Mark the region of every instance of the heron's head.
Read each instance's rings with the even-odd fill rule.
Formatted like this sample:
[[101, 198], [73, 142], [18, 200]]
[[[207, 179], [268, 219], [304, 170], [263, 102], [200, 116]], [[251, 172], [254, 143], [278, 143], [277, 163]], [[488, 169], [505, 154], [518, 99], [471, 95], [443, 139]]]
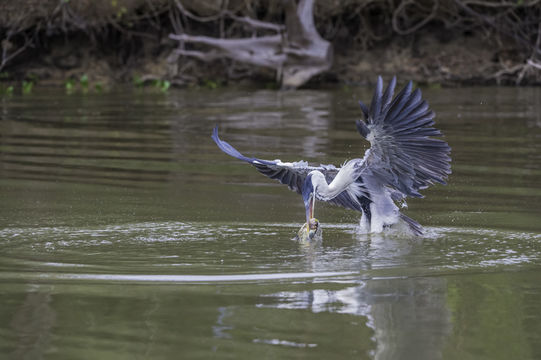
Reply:
[[312, 179], [312, 175], [310, 172], [306, 178], [303, 184], [302, 195], [306, 211], [306, 220], [307, 224], [310, 224], [310, 221], [314, 216], [315, 190], [316, 190], [313, 184]]

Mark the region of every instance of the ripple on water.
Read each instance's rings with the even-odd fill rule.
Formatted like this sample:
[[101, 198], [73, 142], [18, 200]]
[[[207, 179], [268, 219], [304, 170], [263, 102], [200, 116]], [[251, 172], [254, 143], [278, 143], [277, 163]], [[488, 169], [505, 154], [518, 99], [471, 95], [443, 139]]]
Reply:
[[442, 246], [441, 252], [445, 252], [445, 261], [436, 268], [445, 269], [459, 269], [468, 270], [498, 268], [505, 266], [539, 264], [541, 257], [541, 249], [539, 245], [541, 238], [541, 234], [487, 229], [447, 228], [437, 228], [435, 238], [440, 242], [445, 242], [449, 239], [454, 240]]
[[540, 234], [489, 229], [476, 229], [452, 227], [428, 227], [424, 238], [406, 237], [398, 233], [389, 233], [365, 235], [356, 233], [355, 225], [326, 224], [323, 244], [319, 246], [303, 246], [291, 240], [300, 224], [215, 224], [172, 222], [148, 222], [143, 223], [116, 225], [94, 228], [51, 227], [31, 228], [7, 228], [0, 231], [0, 266], [7, 270], [1, 277], [34, 277], [38, 279], [69, 281], [180, 282], [219, 282], [287, 280], [312, 278], [346, 282], [369, 278], [423, 275], [470, 271], [488, 271], [541, 264]]

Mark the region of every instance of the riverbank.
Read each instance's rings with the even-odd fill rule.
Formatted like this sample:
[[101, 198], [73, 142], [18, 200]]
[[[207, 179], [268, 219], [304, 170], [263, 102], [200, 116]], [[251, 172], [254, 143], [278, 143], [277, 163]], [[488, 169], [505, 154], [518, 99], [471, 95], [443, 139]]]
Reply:
[[[278, 87], [277, 73], [274, 69], [254, 66], [225, 58], [203, 61], [196, 56], [185, 56], [186, 52], [200, 53], [201, 46], [184, 44], [170, 38], [171, 34], [185, 33], [223, 38], [240, 38], [248, 36], [265, 36], [269, 31], [250, 28], [244, 18], [282, 26], [283, 8], [278, 1], [264, 6], [254, 1], [230, 1], [225, 5], [220, 1], [205, 0], [196, 4], [188, 4], [172, 1], [119, 0], [85, 1], [36, 1], [21, 6], [15, 1], [6, 1], [0, 8], [2, 55], [0, 78], [5, 85], [26, 83], [68, 86], [83, 79], [91, 85], [112, 86], [117, 83], [152, 84], [163, 87], [199, 85], [213, 87], [235, 84], [248, 84], [260, 87]], [[332, 45], [334, 55], [331, 68], [313, 77], [304, 87], [318, 87], [338, 84], [353, 85], [373, 82], [378, 74], [387, 78], [394, 75], [420, 83], [437, 86], [482, 85], [541, 85], [541, 70], [537, 57], [541, 41], [541, 31], [532, 21], [541, 17], [541, 11], [527, 1], [509, 8], [496, 8], [479, 5], [467, 7], [467, 3], [450, 2], [430, 7], [431, 2], [418, 2], [414, 9], [399, 1], [394, 5], [381, 1], [364, 4], [341, 0], [331, 7], [327, 2], [315, 3], [314, 20], [318, 33]], [[513, 12], [523, 23], [514, 23], [502, 15], [504, 10]], [[520, 26], [521, 36], [512, 35], [513, 26]], [[443, 16], [454, 14], [453, 25]], [[185, 52], [179, 55], [180, 47]]]

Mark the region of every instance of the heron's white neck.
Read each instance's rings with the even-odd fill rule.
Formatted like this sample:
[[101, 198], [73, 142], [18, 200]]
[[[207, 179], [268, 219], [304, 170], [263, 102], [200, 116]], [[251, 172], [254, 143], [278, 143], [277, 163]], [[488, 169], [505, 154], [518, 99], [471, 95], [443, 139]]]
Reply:
[[324, 176], [321, 172], [316, 170], [311, 172], [312, 174], [312, 184], [318, 197], [322, 200], [327, 201], [334, 198], [344, 191], [359, 177], [358, 167], [355, 162], [358, 160], [356, 159], [345, 164], [339, 171], [330, 184], [328, 184]]
[[324, 201], [328, 201], [339, 195], [344, 189], [344, 188], [336, 185], [334, 181], [328, 184], [323, 174], [317, 170], [312, 173], [312, 184], [314, 188], [318, 198]]

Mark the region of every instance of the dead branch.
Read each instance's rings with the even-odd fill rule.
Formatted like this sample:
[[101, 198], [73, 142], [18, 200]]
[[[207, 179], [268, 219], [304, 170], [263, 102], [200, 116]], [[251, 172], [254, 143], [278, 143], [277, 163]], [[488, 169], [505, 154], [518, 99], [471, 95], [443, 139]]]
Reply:
[[[332, 49], [329, 42], [321, 38], [315, 27], [313, 16], [314, 0], [301, 0], [297, 6], [294, 0], [288, 0], [285, 7], [286, 19], [285, 26], [246, 17], [238, 17], [226, 11], [219, 16], [227, 16], [236, 21], [254, 27], [274, 32], [278, 34], [236, 39], [220, 38], [182, 34], [170, 34], [170, 38], [178, 41], [182, 44], [188, 43], [211, 47], [211, 51], [205, 52], [181, 48], [176, 50], [176, 54], [195, 57], [204, 61], [210, 61], [219, 58], [226, 58], [247, 64], [275, 69], [280, 82], [283, 88], [296, 88], [304, 84], [312, 77], [330, 68], [332, 61]], [[187, 12], [178, 0], [179, 10], [187, 16], [192, 18], [196, 15]]]
[[14, 58], [20, 54], [32, 45], [32, 38], [29, 36], [23, 33], [24, 41], [23, 45], [19, 47], [15, 50], [10, 52], [11, 48], [15, 46], [10, 42], [11, 34], [8, 34], [5, 39], [1, 41], [2, 52], [2, 56], [0, 62], [0, 72], [2, 72], [6, 65]]
[[534, 62], [533, 60], [529, 59], [528, 58], [527, 62], [529, 65], [538, 69], [541, 70], [541, 63]]
[[281, 42], [281, 36], [267, 36], [254, 38], [236, 39], [228, 39], [214, 38], [203, 36], [193, 36], [185, 34], [175, 35], [171, 34], [170, 37], [172, 39], [195, 44], [203, 44], [215, 48], [214, 50], [206, 53], [199, 51], [176, 50], [176, 52], [183, 55], [194, 56], [203, 59], [205, 53], [210, 57], [204, 61], [210, 61], [222, 57], [227, 57], [237, 61], [249, 63], [254, 65], [275, 68], [284, 62], [285, 58], [284, 54], [279, 53], [279, 45]]
[[242, 17], [236, 16], [228, 11], [224, 13], [233, 20], [247, 25], [255, 29], [259, 28], [260, 29], [264, 29], [273, 31], [277, 32], [281, 32], [286, 28], [282, 25], [274, 24], [266, 22], [261, 21], [247, 17]]
[[435, 18], [436, 16], [439, 5], [439, 1], [435, 0], [431, 11], [428, 16], [425, 17], [416, 24], [405, 30], [401, 29], [398, 23], [398, 16], [403, 12], [405, 12], [406, 7], [411, 4], [411, 5], [415, 5], [415, 1], [410, 0], [406, 0], [401, 2], [397, 9], [393, 12], [392, 22], [393, 28], [395, 32], [401, 35], [406, 35], [414, 32], [424, 26]]

